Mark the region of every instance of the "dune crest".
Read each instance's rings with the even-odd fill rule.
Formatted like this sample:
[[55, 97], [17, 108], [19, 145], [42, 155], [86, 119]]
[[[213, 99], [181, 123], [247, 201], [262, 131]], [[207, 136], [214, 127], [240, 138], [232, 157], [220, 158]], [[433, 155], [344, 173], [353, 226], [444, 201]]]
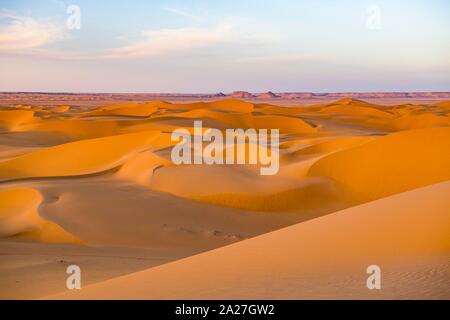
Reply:
[[0, 163], [0, 179], [17, 179], [43, 177], [54, 177], [71, 176], [92, 174], [111, 169], [119, 165], [128, 157], [133, 154], [146, 148], [155, 149], [170, 145], [170, 137], [153, 131], [135, 133], [101, 138], [78, 141], [47, 148], [17, 157], [17, 158]]
[[0, 238], [11, 237], [34, 240], [42, 242], [53, 243], [72, 243], [81, 244], [81, 241], [66, 231], [58, 225], [39, 216], [37, 210], [43, 198], [38, 191], [31, 189], [17, 189], [15, 190], [4, 190], [0, 191]]
[[4, 111], [0, 111], [0, 130], [3, 128], [7, 130], [7, 131], [14, 130], [24, 124], [30, 123], [34, 120], [34, 116], [35, 112], [28, 110], [6, 110]]
[[364, 201], [374, 200], [397, 193], [443, 181], [450, 179], [450, 127], [443, 128], [433, 128], [398, 132], [376, 139], [365, 144], [329, 155], [313, 164], [309, 171], [309, 176], [325, 176], [334, 180], [354, 198]]

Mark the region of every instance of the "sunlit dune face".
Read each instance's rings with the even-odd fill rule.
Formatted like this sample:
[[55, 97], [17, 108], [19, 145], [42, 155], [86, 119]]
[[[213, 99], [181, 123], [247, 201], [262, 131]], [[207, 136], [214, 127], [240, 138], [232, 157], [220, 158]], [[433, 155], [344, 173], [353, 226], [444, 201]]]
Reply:
[[[171, 260], [244, 240], [243, 245], [186, 262], [186, 268], [195, 269], [197, 265], [216, 259], [223, 262], [232, 256], [243, 257], [262, 240], [271, 243], [272, 236], [246, 243], [246, 239], [298, 223], [298, 238], [289, 232], [272, 235], [274, 240], [287, 256], [280, 254], [275, 258], [287, 263], [271, 266], [289, 278], [299, 262], [285, 257], [302, 254], [308, 262], [302, 271], [329, 270], [320, 267], [331, 253], [341, 252], [354, 265], [370, 259], [361, 252], [363, 244], [375, 250], [375, 256], [389, 264], [395, 255], [383, 249], [389, 244], [377, 244], [368, 224], [383, 225], [376, 218], [376, 210], [389, 210], [381, 217], [390, 227], [389, 240], [410, 259], [430, 253], [448, 254], [439, 242], [448, 226], [443, 213], [448, 206], [442, 191], [450, 177], [450, 110], [447, 103], [384, 105], [349, 99], [309, 106], [280, 106], [267, 103], [254, 103], [233, 99], [187, 103], [161, 101], [120, 103], [97, 107], [80, 107], [69, 105], [20, 105], [0, 108], [0, 236], [5, 241], [28, 241], [35, 244], [75, 244], [81, 248], [91, 245], [146, 248], [176, 252]], [[261, 163], [250, 161], [252, 150], [256, 150], [249, 140], [242, 140], [242, 146], [237, 145], [245, 154], [242, 162], [216, 164], [203, 160], [198, 163], [173, 163], [172, 152], [177, 143], [170, 136], [179, 129], [191, 136], [202, 135], [210, 129], [215, 129], [225, 137], [227, 129], [276, 130], [280, 133], [274, 150], [270, 144], [265, 146], [268, 156], [276, 152], [279, 169], [272, 175], [261, 175]], [[414, 211], [414, 220], [407, 219], [408, 202], [413, 200], [415, 190], [428, 187], [433, 190], [438, 183], [440, 191], [420, 191], [416, 195], [436, 202], [435, 222], [419, 226], [420, 210]], [[171, 288], [174, 282], [167, 279], [183, 272], [176, 266], [148, 273], [148, 278]], [[268, 267], [257, 253], [254, 257], [261, 265], [246, 260], [243, 270], [253, 270], [264, 278]], [[207, 284], [216, 272], [209, 268], [204, 275], [193, 274], [205, 290], [211, 290]], [[439, 231], [427, 243], [412, 238], [415, 229], [422, 235], [433, 234], [433, 228]], [[228, 277], [236, 290], [235, 280], [242, 275], [218, 268], [217, 274]], [[326, 243], [336, 243], [336, 247], [320, 247], [317, 232], [324, 233]], [[111, 284], [120, 288], [129, 283], [134, 287], [135, 278], [125, 278]], [[297, 241], [307, 241], [312, 249], [299, 249]], [[361, 241], [346, 237], [346, 233], [359, 235]], [[395, 238], [395, 226], [406, 229]], [[225, 145], [214, 152], [231, 152]], [[363, 205], [360, 213], [350, 207]], [[203, 124], [199, 132], [195, 125], [199, 120]], [[202, 147], [207, 149], [208, 141], [201, 140]], [[345, 260], [335, 257], [343, 266]], [[320, 217], [315, 224], [308, 221]], [[46, 294], [55, 293], [50, 287]], [[405, 243], [412, 244], [407, 251]], [[37, 289], [35, 296], [43, 295]]]
[[[144, 103], [115, 104], [82, 111], [66, 106], [24, 108], [8, 108], [0, 111], [0, 122], [3, 133], [12, 136], [46, 132], [66, 137], [71, 142], [42, 148], [36, 140], [36, 148], [29, 152], [22, 150], [15, 156], [5, 156], [14, 152], [9, 148], [0, 164], [0, 178], [4, 181], [20, 181], [24, 179], [53, 179], [71, 176], [75, 181], [84, 176], [105, 176], [112, 181], [127, 180], [153, 190], [161, 191], [184, 198], [224, 206], [261, 211], [302, 210], [322, 212], [331, 203], [340, 206], [372, 200], [411, 189], [449, 179], [449, 148], [444, 145], [450, 141], [448, 109], [444, 102], [431, 107], [415, 105], [384, 106], [353, 99], [344, 99], [331, 103], [306, 107], [283, 107], [267, 104], [255, 104], [234, 99], [188, 104], [159, 101]], [[203, 131], [213, 128], [225, 132], [227, 128], [279, 129], [280, 135], [280, 170], [273, 177], [258, 177], [258, 165], [220, 165], [209, 167], [204, 164], [176, 166], [170, 157], [170, 151], [176, 143], [170, 139], [170, 134], [180, 128], [194, 136], [194, 120], [203, 122]], [[245, 152], [250, 150], [249, 141], [245, 140]]]

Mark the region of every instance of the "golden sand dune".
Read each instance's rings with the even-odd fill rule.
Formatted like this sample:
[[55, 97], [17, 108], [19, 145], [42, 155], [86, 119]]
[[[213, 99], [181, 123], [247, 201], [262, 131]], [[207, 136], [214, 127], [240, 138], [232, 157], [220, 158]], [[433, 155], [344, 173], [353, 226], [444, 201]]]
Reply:
[[374, 137], [361, 137], [355, 136], [357, 137], [340, 137], [333, 139], [328, 139], [322, 142], [320, 141], [310, 146], [308, 146], [297, 151], [293, 154], [299, 155], [318, 154], [328, 153], [360, 145], [375, 139]]
[[[242, 166], [238, 169], [227, 166], [203, 166], [193, 165], [191, 166], [167, 167], [156, 170], [151, 181], [151, 188], [155, 190], [170, 193], [184, 198], [226, 206], [249, 210], [264, 211], [289, 210], [300, 209], [307, 210], [323, 208], [339, 203], [341, 197], [332, 180], [324, 178], [314, 178], [294, 179], [281, 176], [261, 176], [257, 170], [253, 170]], [[217, 183], [211, 183], [211, 181], [221, 181]]]
[[243, 113], [249, 113], [253, 111], [255, 107], [256, 106], [252, 103], [251, 103], [236, 99], [224, 99], [226, 100], [221, 100], [209, 103], [210, 108], [217, 110], [232, 112]]
[[444, 108], [450, 108], [450, 101], [442, 101], [444, 102], [439, 102], [432, 105], [435, 106], [436, 106]]
[[145, 117], [149, 116], [158, 109], [158, 106], [163, 106], [168, 103], [156, 101], [158, 102], [142, 103], [137, 103], [117, 104], [103, 107], [98, 110], [82, 114], [85, 116], [98, 116], [119, 115], [126, 116]]
[[70, 110], [70, 106], [66, 105], [60, 105], [62, 106], [57, 106], [49, 108], [48, 110], [58, 113], [62, 113], [66, 112]]
[[257, 111], [260, 113], [270, 115], [297, 115], [305, 113], [309, 110], [303, 107], [290, 106], [289, 108], [279, 106], [263, 104], [258, 104], [257, 107], [258, 107]]
[[363, 101], [352, 99], [344, 99], [336, 102], [323, 105], [313, 106], [309, 108], [310, 113], [308, 115], [315, 117], [323, 117], [340, 121], [358, 124], [373, 128], [377, 128], [390, 131], [395, 131], [445, 126], [449, 126], [449, 116], [446, 112], [445, 106], [445, 102], [432, 105], [420, 105], [408, 104], [393, 106], [384, 106], [367, 103]]
[[305, 121], [301, 119], [293, 117], [289, 117], [276, 115], [267, 115], [262, 116], [255, 116], [253, 120], [254, 120], [254, 127], [258, 129], [279, 129], [281, 133], [313, 133], [317, 131], [316, 129]]
[[41, 119], [41, 121], [36, 121], [36, 122], [22, 127], [22, 131], [35, 132], [43, 132], [63, 135], [68, 137], [73, 140], [86, 139], [102, 137], [123, 133], [121, 130], [120, 125], [118, 121], [88, 121], [76, 119]]
[[415, 129], [436, 127], [443, 126], [450, 126], [450, 117], [429, 113], [419, 114], [421, 113], [409, 113], [397, 118], [393, 125], [398, 130], [404, 130]]
[[170, 132], [180, 127], [150, 120], [136, 119], [131, 120], [122, 118], [117, 118], [117, 116], [109, 116], [96, 119], [63, 118], [55, 119], [56, 118], [42, 119], [31, 124], [21, 126], [21, 131], [31, 132], [46, 133], [63, 136], [73, 141], [84, 139], [98, 138], [129, 133], [151, 130]]
[[358, 99], [354, 98], [345, 98], [323, 105], [321, 105], [326, 107], [335, 106], [340, 106], [355, 107], [370, 108], [385, 111], [392, 109], [392, 106], [385, 105], [372, 103]]
[[144, 132], [78, 141], [44, 149], [20, 156], [16, 158], [0, 163], [0, 179], [17, 179], [43, 177], [54, 177], [71, 176], [91, 174], [108, 170], [120, 165], [126, 158], [144, 149], [155, 149], [170, 145], [170, 137], [156, 132]]
[[152, 176], [156, 169], [163, 166], [170, 166], [171, 162], [167, 159], [160, 157], [149, 151], [145, 151], [137, 154], [129, 158], [120, 168], [116, 174], [117, 177], [128, 180], [134, 181], [142, 185], [149, 185]]
[[[219, 112], [207, 109], [196, 109], [188, 111], [172, 114], [170, 117], [174, 119], [179, 118], [201, 119], [214, 120], [214, 127], [222, 129], [229, 128], [240, 128], [247, 129], [252, 128], [257, 129], [279, 129], [281, 133], [311, 133], [316, 132], [315, 128], [303, 120], [298, 118], [278, 115], [260, 115], [254, 116], [249, 113], [229, 113]], [[170, 116], [164, 113], [161, 118], [167, 119]]]
[[[281, 298], [412, 298], [416, 297], [431, 298], [448, 297], [448, 268], [450, 241], [450, 202], [448, 198], [450, 182], [445, 182], [348, 209], [222, 248], [175, 262], [86, 287], [78, 292], [70, 292], [50, 297], [58, 299], [78, 298], [87, 299], [146, 299], [150, 298], [177, 299], [219, 299], [242, 298], [252, 299]], [[371, 265], [378, 265], [382, 271], [382, 289], [370, 291], [366, 288], [367, 268]]]
[[220, 100], [207, 103], [202, 102], [186, 104], [170, 103], [163, 101], [157, 101], [142, 103], [133, 103], [116, 104], [102, 107], [92, 112], [84, 113], [84, 115], [114, 115], [137, 116], [149, 116], [154, 112], [158, 110], [184, 110], [207, 109], [212, 109], [218, 111], [241, 113], [248, 113], [252, 112], [254, 108], [254, 104], [234, 99], [228, 99], [224, 100]]
[[366, 116], [386, 118], [392, 118], [393, 114], [374, 108], [362, 106], [354, 106], [340, 105], [338, 106], [331, 106], [324, 108], [320, 110], [321, 113], [334, 114], [352, 115], [361, 116]]
[[24, 110], [8, 110], [4, 111], [0, 111], [0, 130], [13, 130], [20, 125], [29, 123], [33, 121], [34, 115], [34, 111]]
[[200, 119], [214, 121], [211, 123], [206, 122], [205, 125], [221, 129], [225, 129], [229, 127], [244, 128], [244, 129], [251, 128], [253, 120], [251, 113], [227, 113], [215, 111], [207, 109], [194, 109], [183, 112], [171, 113], [169, 114], [165, 113], [159, 116], [160, 119], [177, 119], [188, 118], [192, 124], [193, 119]]
[[[344, 98], [339, 100], [323, 104], [316, 104], [309, 107], [308, 109], [318, 112], [331, 108], [332, 111], [334, 107], [337, 113], [341, 110], [344, 112], [346, 111], [348, 112], [352, 110], [357, 113], [364, 114], [369, 110], [369, 114], [372, 112], [371, 109], [375, 109], [381, 111], [387, 111], [392, 107], [376, 104], [370, 103], [365, 101], [353, 98]], [[362, 108], [363, 112], [359, 112], [357, 108]]]
[[117, 104], [110, 105], [98, 108], [98, 111], [114, 111], [130, 109], [130, 110], [134, 110], [140, 107], [141, 108], [145, 110], [156, 107], [162, 105], [167, 105], [167, 103], [163, 101], [151, 101], [153, 102], [138, 103], [134, 102]]
[[13, 190], [0, 191], [0, 237], [17, 237], [52, 243], [81, 243], [81, 241], [68, 233], [58, 225], [42, 218], [37, 214], [37, 209], [42, 200], [40, 193], [32, 189], [17, 189]]
[[162, 254], [166, 252], [177, 252], [183, 255], [215, 248], [270, 231], [304, 220], [309, 217], [292, 213], [278, 212], [252, 212], [198, 202], [155, 191], [126, 179], [119, 179], [109, 175], [85, 178], [82, 177], [35, 181], [23, 181], [8, 184], [9, 188], [32, 188], [39, 191], [44, 199], [39, 206], [39, 214], [46, 219], [59, 224], [66, 230], [80, 239], [88, 245], [117, 246], [128, 248], [140, 247], [158, 249]]
[[412, 189], [450, 179], [450, 127], [404, 131], [388, 135], [362, 145], [330, 155], [316, 162], [309, 171], [309, 176], [325, 176], [334, 180], [353, 198], [363, 201], [369, 201]]
[[[57, 243], [80, 243], [72, 247], [74, 265], [89, 260], [88, 272], [111, 266], [110, 276], [88, 278], [91, 283], [224, 246], [230, 246], [86, 288], [79, 297], [239, 298], [382, 297], [449, 297], [448, 284], [448, 197], [450, 174], [450, 115], [447, 102], [426, 104], [422, 101], [406, 101], [402, 104], [383, 105], [347, 98], [331, 103], [289, 107], [231, 99], [186, 103], [162, 101], [121, 103], [100, 106], [51, 104], [0, 106], [0, 286], [12, 284], [20, 289], [12, 296], [20, 297], [20, 291], [29, 292], [16, 273], [2, 272], [27, 261], [29, 268], [43, 262], [33, 254], [26, 258], [11, 253], [34, 244], [57, 261], [66, 248]], [[275, 175], [261, 176], [262, 164], [248, 164], [254, 143], [246, 141], [232, 147], [223, 146], [215, 151], [228, 154], [234, 148], [233, 161], [242, 160], [247, 164], [174, 164], [171, 159], [172, 148], [178, 141], [171, 141], [171, 133], [179, 128], [196, 135], [195, 120], [202, 120], [202, 134], [212, 127], [225, 134], [227, 129], [279, 129], [279, 141], [254, 149], [279, 158], [279, 169]], [[38, 285], [41, 280], [26, 278], [33, 284], [32, 297], [41, 297], [62, 290], [57, 283], [66, 270], [56, 264], [41, 277], [51, 286]], [[385, 291], [369, 292], [365, 286], [366, 268], [370, 263], [382, 266]], [[119, 256], [129, 256], [128, 252], [136, 252], [136, 261], [144, 257], [153, 263], [131, 263], [134, 267], [126, 266]], [[115, 252], [116, 256], [103, 256], [99, 265], [88, 254], [94, 252]], [[235, 152], [242, 147], [246, 154], [240, 159]], [[249, 239], [294, 224], [291, 228]], [[205, 160], [213, 160], [211, 154], [205, 154]], [[49, 250], [45, 242], [56, 243]]]

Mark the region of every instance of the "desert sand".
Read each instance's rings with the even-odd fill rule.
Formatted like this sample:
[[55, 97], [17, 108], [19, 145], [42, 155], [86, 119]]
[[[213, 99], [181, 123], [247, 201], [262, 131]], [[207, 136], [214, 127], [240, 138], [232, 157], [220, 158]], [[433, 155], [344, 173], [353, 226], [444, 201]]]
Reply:
[[[53, 296], [52, 298], [110, 298], [198, 299], [217, 298], [221, 299], [244, 298], [270, 299], [347, 298], [447, 298], [448, 293], [450, 262], [448, 258], [450, 225], [448, 217], [450, 203], [447, 197], [450, 190], [450, 181], [389, 197], [321, 217], [228, 246], [147, 270], [89, 286], [78, 292]], [[384, 290], [372, 292], [365, 287], [366, 267], [375, 263], [385, 270]]]
[[[304, 105], [295, 101], [288, 106], [277, 105], [264, 97], [279, 99], [276, 95], [265, 94], [257, 101], [210, 97], [204, 101], [160, 101], [107, 103], [84, 106], [48, 102], [0, 104], [0, 297], [8, 299], [26, 298], [89, 299], [116, 298], [133, 299], [212, 298], [286, 298], [290, 299], [335, 298], [406, 298], [450, 298], [450, 198], [450, 110], [448, 101], [411, 100], [397, 104], [384, 104], [349, 98]], [[280, 129], [280, 171], [274, 176], [260, 176], [259, 165], [174, 165], [171, 160], [171, 133], [180, 127], [192, 132], [194, 120], [202, 120], [204, 128]], [[82, 289], [76, 292], [65, 289], [66, 269], [69, 264], [79, 265], [83, 271]], [[372, 264], [380, 265], [383, 276], [382, 289], [373, 291], [366, 288], [366, 267]]]

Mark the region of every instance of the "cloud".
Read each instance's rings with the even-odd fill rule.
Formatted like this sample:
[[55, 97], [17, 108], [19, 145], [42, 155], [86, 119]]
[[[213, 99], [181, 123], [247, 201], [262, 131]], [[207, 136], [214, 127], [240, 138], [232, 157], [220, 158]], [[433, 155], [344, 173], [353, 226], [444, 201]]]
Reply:
[[[215, 56], [228, 61], [247, 56], [252, 52], [258, 52], [259, 48], [273, 44], [274, 38], [270, 35], [253, 32], [239, 24], [231, 22], [225, 22], [211, 26], [194, 27], [194, 26], [170, 29], [143, 30], [137, 40], [130, 40], [122, 46], [118, 46], [108, 49], [88, 52], [82, 51], [68, 51], [54, 47], [50, 48], [46, 45], [68, 37], [68, 32], [64, 26], [39, 21], [31, 17], [19, 15], [8, 11], [0, 11], [0, 53], [18, 55], [27, 57], [57, 60], [91, 60], [114, 59], [128, 60], [148, 58], [180, 58], [199, 56]], [[184, 12], [173, 9], [172, 11], [183, 16]]]
[[202, 28], [193, 27], [173, 29], [166, 29], [146, 31], [142, 32], [142, 39], [121, 47], [111, 49], [107, 52], [106, 57], [113, 58], [127, 58], [150, 57], [182, 53], [194, 49], [209, 48], [241, 41], [243, 36], [230, 25], [223, 24], [218, 26], [209, 28], [206, 27]]
[[194, 15], [188, 12], [177, 8], [169, 7], [163, 7], [162, 9], [169, 12], [179, 16], [197, 21], [199, 21], [203, 19], [199, 16]]
[[7, 11], [0, 11], [0, 52], [23, 52], [29, 50], [40, 48], [52, 42], [63, 39], [65, 36], [64, 28], [50, 23], [40, 22], [30, 17], [18, 15]]

